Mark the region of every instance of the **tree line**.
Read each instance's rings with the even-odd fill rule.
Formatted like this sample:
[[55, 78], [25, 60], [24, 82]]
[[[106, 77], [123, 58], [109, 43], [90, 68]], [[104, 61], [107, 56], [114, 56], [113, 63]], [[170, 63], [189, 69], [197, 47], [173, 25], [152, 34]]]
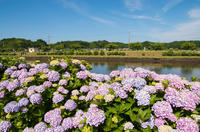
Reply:
[[123, 49], [142, 50], [144, 49], [149, 50], [157, 50], [174, 49], [178, 49], [189, 50], [200, 49], [200, 42], [199, 40], [191, 41], [175, 41], [167, 43], [149, 42], [151, 41], [138, 42], [130, 43], [130, 44], [119, 42], [111, 42], [104, 40], [94, 41], [90, 42], [84, 41], [62, 41], [50, 44], [41, 39], [34, 41], [21, 38], [7, 38], [0, 40], [0, 45], [1, 47], [0, 52], [19, 51], [24, 51], [30, 48], [34, 47], [39, 49], [42, 51], [58, 50], [71, 49], [107, 49], [111, 50], [116, 49]]

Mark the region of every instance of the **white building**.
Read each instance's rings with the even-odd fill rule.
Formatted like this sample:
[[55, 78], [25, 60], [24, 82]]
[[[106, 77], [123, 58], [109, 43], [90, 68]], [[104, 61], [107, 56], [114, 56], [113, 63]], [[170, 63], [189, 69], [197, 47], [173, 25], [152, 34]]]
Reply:
[[28, 48], [28, 51], [31, 53], [37, 52], [39, 50], [36, 48]]

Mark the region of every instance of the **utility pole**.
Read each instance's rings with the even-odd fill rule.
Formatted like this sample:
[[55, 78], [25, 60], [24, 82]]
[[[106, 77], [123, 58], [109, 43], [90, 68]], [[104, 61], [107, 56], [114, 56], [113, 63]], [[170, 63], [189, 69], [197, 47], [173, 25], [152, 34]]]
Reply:
[[128, 44], [130, 44], [130, 43], [131, 39], [130, 41], [131, 37], [131, 32], [128, 32]]
[[48, 44], [50, 44], [50, 36], [48, 34]]

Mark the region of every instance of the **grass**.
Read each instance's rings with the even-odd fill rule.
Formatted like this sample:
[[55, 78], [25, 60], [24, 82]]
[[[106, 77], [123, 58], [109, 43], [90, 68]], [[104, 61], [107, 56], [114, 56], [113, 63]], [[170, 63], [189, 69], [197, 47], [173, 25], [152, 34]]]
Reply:
[[[140, 50], [138, 51], [121, 51], [126, 53], [126, 56], [118, 56], [110, 55], [112, 56], [103, 55], [105, 56], [97, 55], [69, 55], [69, 57], [85, 57], [89, 58], [94, 57], [102, 58], [106, 57], [123, 58], [167, 58], [171, 59], [176, 58], [200, 58], [200, 56], [162, 56], [162, 53], [166, 51], [146, 51]], [[66, 57], [66, 55], [38, 55], [35, 53], [28, 53], [24, 56], [27, 57]], [[20, 57], [20, 53], [15, 53], [18, 54], [12, 57]], [[179, 51], [177, 52], [181, 52], [183, 51]], [[108, 52], [107, 50], [105, 53]], [[3, 56], [5, 56], [4, 54]], [[8, 54], [7, 56], [9, 56]]]

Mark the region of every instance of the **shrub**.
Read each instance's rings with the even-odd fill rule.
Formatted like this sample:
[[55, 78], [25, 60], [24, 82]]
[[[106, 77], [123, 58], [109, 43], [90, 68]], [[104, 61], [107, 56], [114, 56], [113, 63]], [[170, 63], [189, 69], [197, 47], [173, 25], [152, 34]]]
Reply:
[[[52, 60], [49, 64], [36, 62], [35, 65], [31, 65], [22, 60], [14, 59], [0, 59], [0, 65], [3, 70], [0, 74], [2, 77], [0, 81], [0, 131], [49, 131], [81, 131], [85, 132], [89, 131], [110, 132], [134, 131], [138, 132], [163, 131], [175, 129], [175, 131], [192, 132], [199, 132], [199, 121], [200, 100], [198, 88], [200, 84], [199, 82], [190, 82], [176, 75], [159, 75], [154, 72], [139, 68], [134, 69], [126, 68], [121, 71], [113, 71], [109, 75], [90, 73], [91, 66], [87, 62], [72, 59], [60, 60]], [[20, 73], [19, 77], [16, 73]]]
[[95, 55], [99, 55], [99, 52], [97, 50], [92, 53]]
[[105, 54], [105, 53], [102, 49], [100, 52], [101, 57], [102, 56], [106, 55]]

